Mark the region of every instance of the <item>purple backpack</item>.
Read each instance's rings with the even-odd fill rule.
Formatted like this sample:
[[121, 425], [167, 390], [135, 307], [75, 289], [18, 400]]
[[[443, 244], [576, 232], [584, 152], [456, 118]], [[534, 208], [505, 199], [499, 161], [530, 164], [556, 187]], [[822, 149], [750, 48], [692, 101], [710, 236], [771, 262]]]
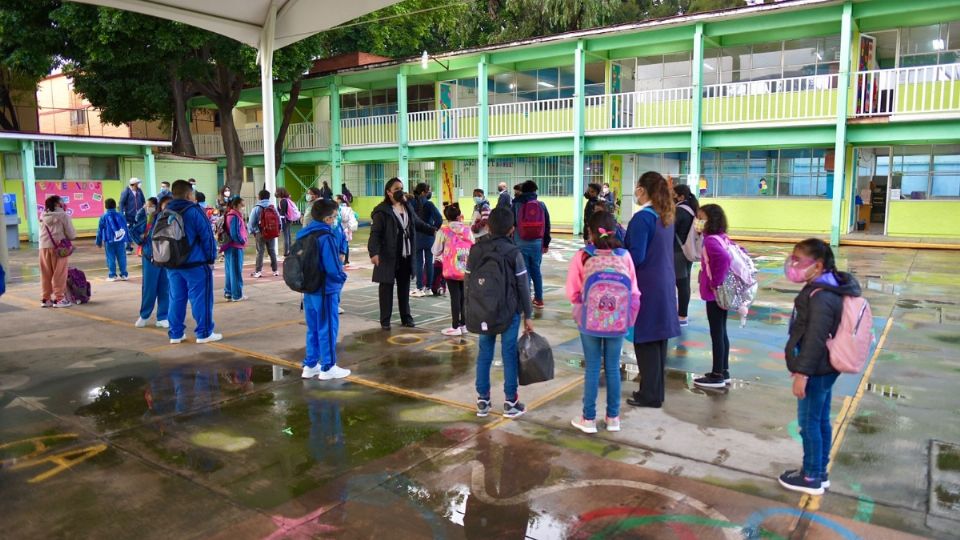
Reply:
[[630, 259], [624, 256], [625, 250], [599, 250], [589, 245], [583, 251], [587, 257], [584, 263], [584, 286], [581, 294], [582, 304], [577, 319], [579, 330], [584, 334], [596, 337], [622, 337], [626, 335], [630, 326], [632, 284], [627, 266]]
[[91, 292], [91, 286], [83, 271], [75, 267], [69, 267], [67, 274], [67, 290], [66, 299], [75, 304], [83, 304], [90, 302]]

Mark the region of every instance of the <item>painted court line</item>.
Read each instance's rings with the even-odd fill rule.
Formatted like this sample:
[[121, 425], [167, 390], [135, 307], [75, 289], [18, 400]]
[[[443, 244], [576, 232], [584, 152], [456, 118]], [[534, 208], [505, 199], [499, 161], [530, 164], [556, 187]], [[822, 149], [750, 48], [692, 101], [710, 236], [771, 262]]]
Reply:
[[[105, 323], [126, 328], [134, 328], [133, 323], [114, 319], [90, 313], [83, 311], [85, 307], [77, 306], [71, 306], [67, 308], [40, 308], [37, 304], [19, 296], [13, 295], [8, 293], [4, 295], [4, 299], [14, 300], [18, 304], [26, 308], [49, 309], [55, 312], [63, 313], [67, 315]], [[164, 329], [149, 326], [145, 328], [135, 329], [140, 332], [145, 332], [160, 333], [166, 336], [166, 330]]]

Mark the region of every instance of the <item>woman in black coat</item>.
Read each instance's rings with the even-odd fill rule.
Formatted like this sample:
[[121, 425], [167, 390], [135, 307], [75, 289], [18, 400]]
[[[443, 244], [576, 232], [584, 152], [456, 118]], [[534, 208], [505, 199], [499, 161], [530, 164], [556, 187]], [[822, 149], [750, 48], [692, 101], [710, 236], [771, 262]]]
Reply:
[[385, 185], [385, 199], [372, 210], [370, 236], [368, 242], [368, 253], [374, 267], [372, 281], [379, 284], [379, 302], [381, 327], [385, 330], [389, 330], [393, 304], [393, 288], [396, 283], [401, 322], [404, 327], [414, 327], [415, 323], [410, 311], [409, 296], [410, 278], [412, 274], [415, 245], [415, 231], [432, 234], [436, 230], [423, 222], [411, 211], [405, 200], [402, 180], [393, 177]]
[[691, 295], [692, 268], [693, 262], [689, 260], [683, 252], [682, 245], [693, 228], [696, 214], [699, 209], [698, 201], [691, 191], [688, 185], [680, 184], [673, 187], [674, 198], [677, 206], [676, 211], [674, 250], [674, 261], [675, 273], [678, 295], [678, 315], [680, 327], [688, 326], [688, 311]]

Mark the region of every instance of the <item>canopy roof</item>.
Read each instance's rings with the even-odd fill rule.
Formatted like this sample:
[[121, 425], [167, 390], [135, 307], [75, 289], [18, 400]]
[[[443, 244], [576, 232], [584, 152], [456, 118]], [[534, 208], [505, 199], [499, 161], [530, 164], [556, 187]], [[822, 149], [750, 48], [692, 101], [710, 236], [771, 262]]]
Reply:
[[153, 1], [141, 0], [73, 0], [77, 2], [116, 8], [180, 22], [226, 36], [257, 48], [262, 48], [260, 41], [268, 21], [271, 3], [277, 10], [275, 32], [271, 50], [275, 50], [373, 11], [395, 3], [396, 0], [258, 0], [168, 0]]

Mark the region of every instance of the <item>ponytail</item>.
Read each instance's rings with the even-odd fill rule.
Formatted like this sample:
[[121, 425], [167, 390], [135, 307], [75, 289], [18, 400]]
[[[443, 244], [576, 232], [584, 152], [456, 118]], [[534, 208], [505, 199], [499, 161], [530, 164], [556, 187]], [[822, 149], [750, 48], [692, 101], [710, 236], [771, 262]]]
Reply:
[[638, 181], [637, 186], [643, 188], [646, 192], [650, 200], [652, 207], [660, 217], [664, 226], [672, 224], [675, 218], [675, 207], [669, 186], [663, 176], [656, 172], [652, 171], [648, 171], [642, 175]]

